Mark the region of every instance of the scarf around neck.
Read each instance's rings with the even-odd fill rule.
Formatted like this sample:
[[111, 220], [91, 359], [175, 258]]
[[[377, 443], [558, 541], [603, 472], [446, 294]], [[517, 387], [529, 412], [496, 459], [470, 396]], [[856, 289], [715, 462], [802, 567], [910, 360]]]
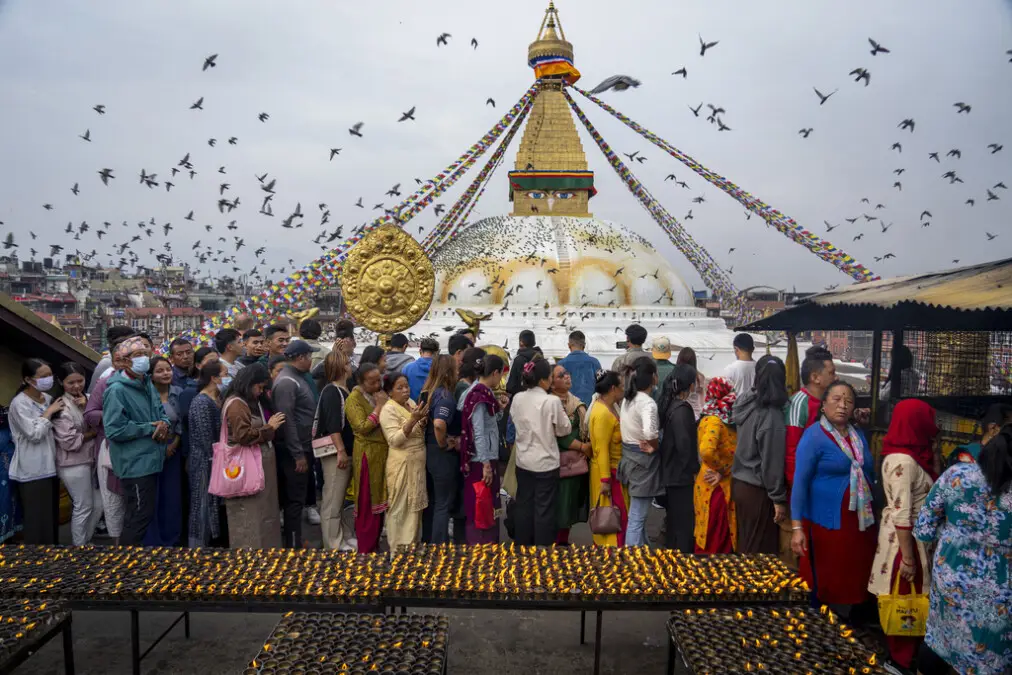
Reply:
[[488, 412], [493, 417], [498, 410], [498, 403], [492, 391], [484, 384], [477, 382], [466, 396], [463, 405], [461, 423], [461, 433], [458, 440], [458, 451], [461, 471], [466, 474], [470, 469], [470, 464], [474, 446], [474, 431], [471, 419], [473, 413], [481, 405], [487, 406]]
[[700, 417], [707, 416], [714, 416], [720, 419], [724, 424], [733, 425], [732, 414], [734, 403], [737, 397], [732, 384], [726, 379], [722, 377], [715, 377], [709, 380], [706, 391], [705, 402], [700, 413]]
[[863, 443], [852, 425], [848, 425], [846, 441], [838, 430], [823, 416], [820, 422], [822, 429], [829, 434], [842, 452], [851, 461], [850, 474], [849, 510], [857, 512], [859, 524], [859, 530], [863, 532], [874, 523], [874, 515], [872, 507], [873, 495], [869, 484], [864, 474], [862, 466], [863, 458]]

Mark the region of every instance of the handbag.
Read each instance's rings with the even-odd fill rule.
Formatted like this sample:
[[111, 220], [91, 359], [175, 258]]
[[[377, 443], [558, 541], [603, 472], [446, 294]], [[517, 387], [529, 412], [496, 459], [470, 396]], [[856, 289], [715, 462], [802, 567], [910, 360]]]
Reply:
[[213, 453], [208, 493], [223, 498], [245, 497], [258, 494], [265, 489], [265, 477], [263, 469], [260, 446], [229, 445], [227, 441], [228, 428], [225, 413], [229, 405], [237, 399], [232, 398], [223, 409], [219, 441], [213, 445]]
[[916, 587], [912, 585], [912, 594], [902, 595], [898, 593], [900, 575], [896, 574], [891, 594], [878, 597], [880, 623], [885, 635], [890, 636], [917, 637], [926, 635], [926, 624], [929, 611], [929, 594], [916, 593]]
[[621, 514], [619, 508], [614, 505], [602, 506], [601, 501], [604, 495], [600, 493], [595, 508], [591, 509], [589, 517], [589, 523], [592, 534], [605, 535], [617, 534], [622, 531], [621, 522]]
[[[320, 438], [316, 438], [317, 434], [320, 409], [320, 402], [322, 402], [323, 391], [321, 391], [320, 396], [314, 416], [312, 431], [313, 438], [312, 443], [313, 454], [315, 458], [321, 458], [331, 456], [337, 454], [337, 448], [329, 434]], [[344, 422], [344, 417], [342, 413], [341, 422], [342, 429]], [[326, 386], [334, 386], [332, 383]]]
[[560, 478], [567, 478], [589, 474], [589, 464], [587, 456], [583, 452], [576, 450], [564, 450], [560, 452]]
[[494, 498], [491, 491], [484, 481], [479, 480], [471, 485], [474, 491], [474, 525], [476, 529], [485, 530], [495, 526], [495, 513]]

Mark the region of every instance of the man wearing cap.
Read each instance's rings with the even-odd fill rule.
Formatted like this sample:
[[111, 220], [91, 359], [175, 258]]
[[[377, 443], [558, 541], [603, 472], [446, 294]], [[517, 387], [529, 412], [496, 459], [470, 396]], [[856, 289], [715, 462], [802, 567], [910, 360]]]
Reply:
[[284, 414], [287, 421], [275, 436], [275, 441], [279, 478], [279, 490], [284, 514], [283, 533], [283, 546], [291, 548], [302, 548], [302, 516], [308, 489], [308, 471], [312, 454], [312, 431], [316, 408], [314, 395], [304, 376], [311, 370], [312, 354], [319, 349], [302, 340], [291, 340], [284, 351], [285, 363], [272, 388], [272, 401], [275, 412]]
[[656, 363], [657, 369], [657, 377], [658, 385], [654, 389], [652, 395], [655, 401], [659, 402], [663, 388], [663, 384], [668, 376], [674, 369], [674, 364], [670, 362], [671, 351], [671, 345], [670, 340], [666, 337], [655, 337], [652, 343], [652, 356]]

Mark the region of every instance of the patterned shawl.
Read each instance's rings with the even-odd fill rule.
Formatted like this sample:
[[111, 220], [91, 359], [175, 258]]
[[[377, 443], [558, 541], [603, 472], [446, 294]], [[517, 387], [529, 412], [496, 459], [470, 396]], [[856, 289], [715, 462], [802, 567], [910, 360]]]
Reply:
[[699, 417], [714, 416], [719, 418], [724, 424], [733, 425], [732, 414], [733, 407], [736, 397], [733, 386], [727, 379], [718, 376], [710, 379], [707, 387], [705, 401]]
[[850, 473], [849, 510], [857, 512], [859, 526], [859, 530], [863, 532], [874, 523], [873, 502], [873, 494], [863, 470], [863, 443], [853, 426], [848, 424], [846, 441], [836, 428], [823, 416], [821, 420], [821, 427], [834, 441], [851, 463]]
[[473, 412], [481, 405], [487, 405], [489, 414], [493, 416], [497, 413], [499, 405], [491, 389], [478, 381], [471, 389], [465, 397], [462, 413], [461, 424], [461, 433], [458, 440], [458, 449], [461, 471], [466, 475], [470, 470], [470, 464], [474, 446], [472, 416]]

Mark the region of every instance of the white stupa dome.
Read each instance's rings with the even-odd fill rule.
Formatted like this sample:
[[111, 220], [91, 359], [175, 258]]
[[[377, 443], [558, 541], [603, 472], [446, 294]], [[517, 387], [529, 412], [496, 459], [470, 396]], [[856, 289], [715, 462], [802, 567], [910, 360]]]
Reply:
[[431, 254], [437, 277], [432, 305], [425, 318], [410, 330], [415, 338], [434, 333], [444, 345], [452, 331], [464, 325], [455, 310], [460, 309], [491, 316], [481, 322], [482, 333], [477, 343], [505, 345], [515, 353], [519, 331], [532, 329], [547, 357], [564, 357], [569, 333], [578, 329], [587, 335], [587, 349], [607, 367], [623, 350], [624, 327], [636, 322], [648, 329], [649, 339], [665, 335], [674, 346], [693, 346], [702, 358], [717, 359], [706, 364], [711, 370], [733, 359], [731, 332], [720, 319], [695, 306], [690, 288], [671, 264], [642, 237], [617, 224], [586, 217], [550, 216], [493, 216], [472, 224]]
[[551, 307], [618, 308], [631, 306], [692, 307], [692, 295], [684, 280], [646, 240], [620, 225], [590, 218], [524, 216], [495, 216], [476, 222], [437, 250], [432, 258], [437, 274], [434, 306], [468, 307], [472, 309], [547, 305]]

